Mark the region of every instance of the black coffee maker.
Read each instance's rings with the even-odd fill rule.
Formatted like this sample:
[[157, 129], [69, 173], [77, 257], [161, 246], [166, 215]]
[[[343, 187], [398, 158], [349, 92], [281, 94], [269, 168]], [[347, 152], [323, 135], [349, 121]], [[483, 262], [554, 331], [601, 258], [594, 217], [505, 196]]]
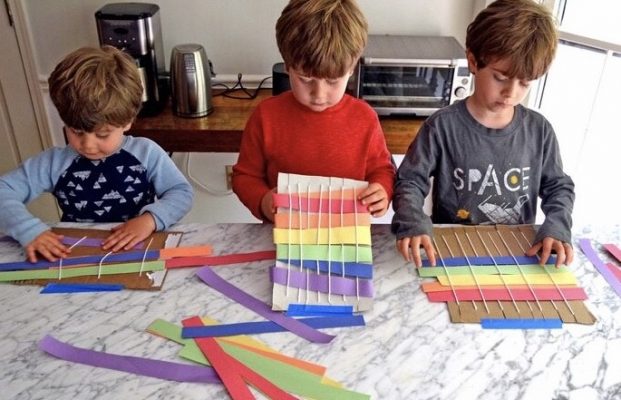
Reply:
[[100, 45], [110, 45], [125, 51], [133, 57], [139, 69], [143, 86], [143, 101], [140, 115], [146, 116], [158, 114], [164, 107], [168, 99], [168, 84], [165, 66], [159, 9], [157, 4], [139, 3], [112, 3], [104, 6], [95, 13]]

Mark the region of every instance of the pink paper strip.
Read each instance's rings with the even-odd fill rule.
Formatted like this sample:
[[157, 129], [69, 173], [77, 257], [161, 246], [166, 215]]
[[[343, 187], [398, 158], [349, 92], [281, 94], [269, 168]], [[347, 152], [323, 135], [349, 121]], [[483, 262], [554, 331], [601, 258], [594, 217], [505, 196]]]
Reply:
[[616, 245], [612, 244], [604, 244], [603, 247], [615, 257], [617, 261], [621, 262], [621, 249], [619, 249]]
[[[557, 300], [562, 301], [563, 297], [556, 288], [550, 288], [544, 289], [534, 288], [536, 299], [529, 289], [517, 289], [511, 288], [511, 295], [509, 293], [506, 288], [498, 289], [482, 289], [483, 298], [477, 288], [473, 289], [455, 289], [457, 300], [462, 301], [478, 300], [493, 301], [497, 300], [508, 301], [512, 300], [511, 296], [513, 294], [513, 299], [521, 301], [526, 300]], [[560, 288], [566, 300], [586, 300], [587, 296], [583, 288], [576, 287], [570, 288]], [[429, 301], [436, 302], [456, 301], [452, 291], [447, 288], [447, 291], [436, 291], [427, 293]]]
[[347, 199], [334, 198], [330, 199], [326, 198], [322, 198], [320, 204], [320, 199], [316, 198], [307, 199], [306, 197], [290, 194], [273, 193], [274, 207], [280, 207], [297, 210], [305, 212], [319, 212], [320, 208], [322, 213], [364, 213], [368, 212], [367, 206], [363, 205], [359, 200]]
[[244, 306], [262, 316], [278, 324], [293, 333], [310, 341], [318, 343], [329, 343], [335, 336], [323, 333], [281, 313], [271, 310], [268, 305], [244, 292], [223, 279], [214, 272], [208, 267], [198, 269], [196, 275], [208, 285]]
[[621, 282], [621, 268], [617, 267], [615, 264], [611, 263], [607, 263], [606, 265], [608, 268], [613, 274], [617, 279], [617, 280]]
[[615, 275], [613, 274], [599, 257], [593, 248], [589, 239], [579, 239], [579, 245], [581, 249], [586, 256], [613, 289], [617, 294], [617, 295], [621, 296], [621, 281], [617, 280]]
[[242, 263], [265, 260], [274, 260], [276, 256], [275, 250], [267, 250], [261, 251], [247, 253], [229, 254], [225, 255], [201, 257], [183, 257], [165, 260], [165, 265], [167, 269], [202, 266], [213, 266], [233, 264]]
[[64, 360], [87, 365], [125, 372], [162, 379], [180, 382], [211, 383], [221, 383], [214, 370], [207, 366], [198, 366], [130, 356], [123, 356], [79, 348], [59, 341], [47, 334], [39, 343], [39, 348], [51, 355]]

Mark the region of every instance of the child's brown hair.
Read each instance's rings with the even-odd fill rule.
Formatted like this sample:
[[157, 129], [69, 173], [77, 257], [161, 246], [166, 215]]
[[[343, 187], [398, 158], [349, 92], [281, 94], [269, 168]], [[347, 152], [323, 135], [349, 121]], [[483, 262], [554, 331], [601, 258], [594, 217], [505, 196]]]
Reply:
[[127, 54], [111, 46], [104, 46], [100, 48], [84, 47], [74, 51], [66, 56], [55, 68], [48, 80], [51, 99], [56, 107], [63, 122], [69, 127], [87, 132], [92, 132], [107, 124], [116, 127], [122, 127], [133, 121], [141, 107], [143, 89], [138, 69], [133, 59]]
[[277, 44], [286, 66], [300, 71], [310, 76], [321, 78], [336, 78], [346, 75], [353, 67], [360, 56], [366, 44], [368, 27], [366, 20], [354, 0], [291, 0], [284, 9], [276, 24], [276, 34]]
[[549, 10], [531, 0], [497, 0], [481, 11], [467, 29], [466, 48], [474, 55], [478, 68], [483, 68], [490, 63], [503, 59], [509, 59], [511, 67], [507, 73], [508, 77], [516, 77], [520, 79], [533, 80], [538, 78], [546, 72], [554, 58], [557, 46], [558, 36], [555, 22]]

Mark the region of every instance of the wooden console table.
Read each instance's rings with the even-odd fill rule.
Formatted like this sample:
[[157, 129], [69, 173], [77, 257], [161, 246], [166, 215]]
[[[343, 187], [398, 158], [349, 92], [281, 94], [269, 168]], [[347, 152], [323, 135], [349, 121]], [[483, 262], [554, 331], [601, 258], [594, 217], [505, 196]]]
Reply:
[[[151, 117], [141, 117], [136, 120], [128, 133], [135, 136], [147, 137], [155, 141], [165, 150], [169, 152], [239, 152], [241, 136], [247, 120], [254, 109], [261, 101], [271, 95], [271, 89], [263, 89], [255, 99], [249, 100], [234, 99], [222, 96], [213, 96], [213, 102], [214, 110], [209, 116], [200, 118], [183, 118], [175, 116], [172, 112], [170, 102], [159, 115]], [[404, 154], [417, 132], [424, 119], [416, 118], [387, 118], [381, 117], [380, 121], [385, 135], [389, 151], [393, 154]]]

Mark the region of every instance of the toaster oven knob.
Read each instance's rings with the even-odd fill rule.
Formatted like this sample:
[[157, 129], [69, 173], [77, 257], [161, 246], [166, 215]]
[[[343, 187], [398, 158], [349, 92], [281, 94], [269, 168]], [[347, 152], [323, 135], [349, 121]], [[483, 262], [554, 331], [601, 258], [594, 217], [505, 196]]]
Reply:
[[466, 96], [467, 92], [465, 88], [463, 87], [457, 87], [454, 92], [455, 96], [458, 98], [462, 98]]

